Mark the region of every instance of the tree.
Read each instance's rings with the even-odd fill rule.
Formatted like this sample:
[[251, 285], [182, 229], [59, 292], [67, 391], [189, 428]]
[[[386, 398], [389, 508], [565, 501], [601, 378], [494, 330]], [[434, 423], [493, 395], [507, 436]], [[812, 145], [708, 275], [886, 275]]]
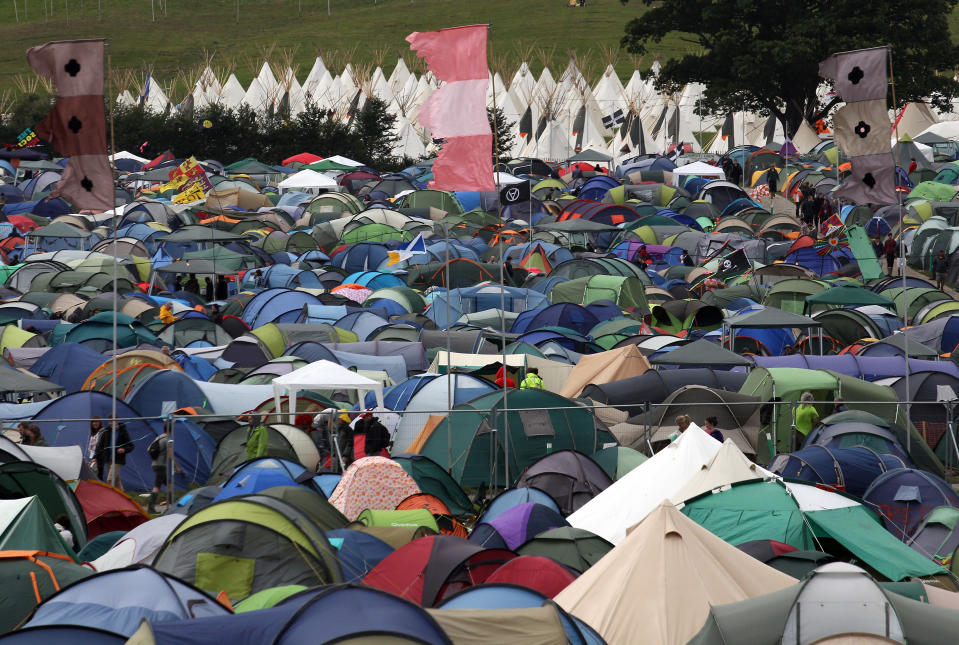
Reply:
[[351, 157], [373, 167], [388, 165], [393, 161], [393, 148], [399, 139], [393, 130], [396, 120], [396, 116], [387, 112], [387, 102], [375, 97], [369, 97], [364, 104], [363, 108], [356, 113], [349, 142], [353, 145]]
[[[494, 164], [507, 161], [511, 158], [510, 152], [513, 145], [513, 138], [512, 128], [514, 123], [507, 120], [502, 109], [497, 107], [495, 111], [495, 116], [492, 108], [487, 108], [487, 114], [491, 130], [494, 135]], [[499, 153], [497, 156], [497, 149]]]
[[633, 53], [646, 54], [651, 43], [659, 43], [670, 32], [679, 32], [679, 37], [694, 46], [697, 51], [665, 62], [656, 83], [660, 91], [675, 92], [690, 81], [707, 85], [699, 109], [718, 114], [744, 110], [777, 117], [791, 137], [804, 119], [812, 123], [826, 116], [840, 98], [822, 104], [817, 95], [819, 62], [835, 52], [886, 45], [891, 47], [897, 109], [907, 102], [926, 99], [937, 109], [950, 111], [950, 98], [959, 95], [959, 84], [952, 79], [953, 70], [959, 63], [959, 48], [950, 40], [949, 17], [958, 0], [911, 0], [906, 5], [897, 0], [875, 0], [864, 4], [861, 0], [765, 0], [761, 2], [742, 2], [738, 0], [641, 0], [650, 10], [628, 23], [621, 44]]

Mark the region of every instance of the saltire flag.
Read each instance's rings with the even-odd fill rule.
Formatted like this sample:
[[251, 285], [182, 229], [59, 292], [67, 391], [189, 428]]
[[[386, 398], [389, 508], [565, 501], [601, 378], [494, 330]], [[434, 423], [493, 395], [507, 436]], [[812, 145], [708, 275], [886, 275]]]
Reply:
[[421, 233], [404, 248], [388, 252], [388, 261], [387, 266], [391, 266], [403, 261], [411, 258], [417, 254], [426, 254], [426, 249], [425, 244], [422, 233]]
[[485, 24], [426, 32], [413, 32], [406, 39], [417, 55], [425, 59], [428, 68], [444, 85], [430, 95], [419, 110], [419, 122], [430, 131], [432, 137], [445, 140], [432, 167], [434, 178], [428, 186], [434, 189], [463, 190], [494, 190], [492, 159], [492, 135], [486, 109], [486, 94], [489, 81], [489, 72], [487, 64], [487, 44], [488, 28]]
[[720, 260], [716, 275], [718, 279], [725, 281], [730, 278], [738, 276], [748, 271], [752, 268], [750, 263], [743, 249], [738, 249]]
[[888, 47], [875, 48], [836, 53], [820, 63], [819, 69], [820, 75], [833, 81], [837, 93], [847, 104], [835, 114], [835, 137], [840, 149], [850, 157], [852, 173], [834, 192], [837, 197], [859, 204], [889, 204], [897, 202], [895, 165], [892, 157], [886, 102], [888, 87]]
[[529, 137], [532, 131], [532, 114], [531, 107], [527, 107], [519, 122], [519, 134], [521, 138], [525, 139]]
[[500, 205], [505, 206], [529, 201], [531, 197], [531, 185], [529, 180], [507, 185], [500, 190]]
[[65, 198], [76, 209], [106, 210], [115, 207], [113, 173], [108, 162], [106, 150], [106, 119], [104, 103], [104, 62], [105, 40], [97, 39], [52, 42], [27, 50], [27, 62], [37, 74], [51, 80], [56, 88], [57, 100], [48, 115], [34, 128], [38, 136], [48, 141], [60, 154], [71, 157], [52, 196]]

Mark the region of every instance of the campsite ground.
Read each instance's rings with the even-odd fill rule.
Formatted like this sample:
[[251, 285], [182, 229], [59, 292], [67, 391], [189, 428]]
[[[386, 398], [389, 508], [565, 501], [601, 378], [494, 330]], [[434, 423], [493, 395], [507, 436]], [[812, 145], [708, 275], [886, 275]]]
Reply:
[[[348, 61], [360, 66], [382, 64], [388, 76], [400, 55], [421, 70], [404, 39], [410, 32], [481, 23], [492, 23], [490, 64], [512, 74], [520, 62], [526, 58], [537, 74], [546, 61], [554, 73], [562, 72], [572, 51], [579, 57], [589, 78], [597, 78], [605, 67], [611, 50], [619, 75], [629, 75], [635, 66], [644, 71], [653, 61], [653, 55], [633, 60], [618, 47], [626, 22], [646, 10], [639, 1], [623, 6], [619, 0], [589, 0], [587, 8], [568, 8], [565, 0], [486, 0], [482, 2], [438, 0], [330, 0], [331, 16], [323, 0], [239, 0], [240, 22], [236, 24], [236, 0], [157, 0], [133, 2], [122, 0], [16, 0], [19, 24], [12, 0], [0, 3], [0, 39], [5, 45], [0, 52], [0, 92], [17, 90], [16, 76], [29, 73], [24, 53], [31, 46], [58, 39], [106, 37], [110, 40], [114, 68], [131, 70], [139, 82], [151, 67], [165, 86], [173, 83], [179, 73], [191, 77], [191, 83], [211, 53], [215, 71], [233, 71], [244, 85], [256, 74], [268, 49], [274, 48], [268, 57], [285, 66], [280, 51], [295, 49], [294, 64], [302, 81], [320, 52], [329, 67], [338, 73]], [[690, 45], [671, 35], [658, 50], [667, 56], [688, 50]], [[53, 6], [53, 16], [47, 20], [43, 6]], [[156, 22], [152, 22], [151, 5], [157, 9]], [[161, 3], [167, 7], [166, 15], [159, 15]]]

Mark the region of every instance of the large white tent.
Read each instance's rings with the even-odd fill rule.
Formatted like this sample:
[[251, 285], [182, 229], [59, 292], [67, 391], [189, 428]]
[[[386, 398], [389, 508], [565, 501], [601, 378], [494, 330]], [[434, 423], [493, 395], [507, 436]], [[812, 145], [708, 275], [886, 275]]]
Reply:
[[701, 161], [697, 161], [692, 163], [678, 167], [672, 171], [671, 170], [673, 185], [679, 186], [683, 184], [687, 178], [694, 176], [699, 177], [724, 180], [726, 179], [723, 169]]
[[278, 185], [281, 194], [288, 191], [292, 190], [309, 193], [318, 194], [322, 191], [326, 191], [337, 187], [337, 183], [331, 178], [323, 173], [308, 169], [304, 169], [282, 180]]
[[293, 424], [296, 413], [296, 404], [297, 392], [303, 390], [327, 390], [350, 389], [362, 392], [374, 391], [378, 408], [384, 408], [383, 397], [383, 384], [363, 376], [338, 364], [325, 360], [319, 360], [272, 380], [276, 414], [282, 413], [281, 398], [285, 393], [289, 398], [289, 422]]

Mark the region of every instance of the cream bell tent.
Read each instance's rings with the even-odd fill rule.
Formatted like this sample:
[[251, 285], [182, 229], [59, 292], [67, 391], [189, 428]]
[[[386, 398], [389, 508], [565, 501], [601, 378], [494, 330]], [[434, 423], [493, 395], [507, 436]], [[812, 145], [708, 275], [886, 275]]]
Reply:
[[795, 579], [764, 564], [712, 534], [678, 511], [668, 502], [664, 502], [631, 530], [624, 540], [554, 598], [559, 605], [594, 628], [610, 645], [648, 643], [683, 645], [700, 630], [713, 605], [737, 602], [787, 588], [796, 583]]

